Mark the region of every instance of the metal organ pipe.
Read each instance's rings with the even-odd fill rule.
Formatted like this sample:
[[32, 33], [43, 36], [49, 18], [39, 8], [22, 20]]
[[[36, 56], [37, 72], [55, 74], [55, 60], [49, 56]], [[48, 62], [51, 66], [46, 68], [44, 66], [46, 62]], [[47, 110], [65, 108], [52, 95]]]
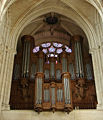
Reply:
[[27, 69], [26, 73], [27, 71], [27, 76], [29, 76], [29, 69], [30, 57], [30, 43], [28, 41], [28, 45], [27, 58], [27, 66], [26, 71]]
[[[64, 87], [64, 98], [65, 108], [68, 112], [68, 110], [71, 111], [72, 109], [71, 95], [70, 82], [70, 74], [71, 73], [67, 72], [67, 55], [65, 51], [65, 48], [62, 54], [62, 80]], [[77, 58], [77, 53], [76, 55], [76, 60]], [[76, 47], [78, 46], [76, 45], [75, 45]], [[61, 95], [62, 97], [62, 94]]]
[[[38, 68], [38, 72], [36, 74], [35, 87], [35, 95], [36, 93], [35, 100], [35, 108], [38, 109], [38, 112], [41, 108], [42, 110], [42, 99], [43, 95], [42, 97], [43, 89], [43, 82], [44, 78], [43, 67], [43, 57], [44, 55], [41, 48], [40, 47], [39, 55]], [[47, 96], [44, 96], [46, 101], [47, 101]], [[47, 93], [46, 90], [45, 92]], [[45, 95], [45, 94], [44, 93], [44, 95]]]
[[38, 104], [41, 105], [42, 103], [42, 96], [43, 82], [44, 74], [40, 72], [37, 72], [36, 76], [36, 80], [35, 83], [36, 81], [35, 86], [35, 95], [36, 93], [35, 100], [35, 105], [39, 106], [38, 105]]
[[78, 58], [77, 45], [77, 43], [75, 43], [75, 56], [76, 68], [76, 74], [79, 78], [79, 74], [77, 73], [79, 73], [79, 69]]
[[63, 74], [65, 72], [67, 72], [67, 59], [65, 50], [62, 54], [62, 70]]
[[84, 73], [83, 69], [84, 65], [83, 67], [83, 61], [82, 54], [81, 43], [80, 45], [80, 54], [81, 66], [81, 74], [82, 76], [80, 77], [84, 77]]
[[23, 46], [23, 53], [22, 66], [22, 77], [24, 78], [29, 77], [29, 70], [30, 58], [30, 54], [31, 50], [30, 52], [31, 46], [32, 44], [33, 46], [32, 42], [33, 44], [33, 37], [31, 36], [30, 36], [27, 35], [23, 36], [21, 40], [22, 40]]
[[44, 54], [41, 49], [40, 47], [39, 55], [38, 68], [38, 72], [43, 72], [43, 60]]
[[55, 71], [54, 73], [55, 69], [55, 65], [54, 62], [51, 62], [50, 67], [50, 74], [52, 79], [56, 78], [55, 77]]
[[70, 82], [70, 73], [66, 72], [62, 74], [62, 78], [64, 85], [64, 97], [65, 107], [68, 109], [72, 110], [72, 102], [71, 95]]
[[26, 77], [26, 67], [27, 55], [27, 43], [25, 43], [25, 53], [24, 57], [25, 55], [24, 62], [24, 77]]
[[82, 37], [78, 36], [74, 36], [75, 44], [75, 57], [76, 71], [76, 77], [79, 78], [83, 78], [84, 77], [83, 64], [82, 53], [81, 44], [82, 40], [81, 42], [82, 38], [81, 40]]
[[24, 66], [25, 54], [25, 44], [24, 42], [24, 46], [23, 55], [22, 66], [22, 77], [25, 77], [23, 75], [25, 74], [24, 71]]
[[52, 96], [51, 100], [52, 98], [52, 105], [56, 104], [55, 103], [55, 88], [52, 87], [51, 90]]

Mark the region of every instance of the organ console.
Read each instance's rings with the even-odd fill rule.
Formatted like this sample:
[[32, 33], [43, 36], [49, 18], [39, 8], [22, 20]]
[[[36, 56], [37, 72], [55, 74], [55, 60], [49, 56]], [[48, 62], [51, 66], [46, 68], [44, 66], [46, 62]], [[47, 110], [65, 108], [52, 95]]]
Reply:
[[[71, 42], [72, 42], [72, 46], [70, 48], [70, 43], [66, 44], [61, 42], [52, 41], [44, 42], [40, 44], [35, 45], [34, 38], [30, 36], [26, 35], [21, 38], [22, 43], [22, 47], [21, 48], [15, 57], [12, 85], [10, 103], [11, 109], [33, 109], [38, 112], [45, 111], [64, 111], [69, 112], [73, 110], [78, 108], [81, 109], [86, 109], [90, 108], [92, 109], [96, 108], [97, 100], [96, 102], [96, 97], [94, 81], [92, 65], [91, 60], [89, 53], [87, 54], [83, 53], [83, 47], [82, 41], [83, 43], [83, 39], [81, 36], [77, 35], [72, 37]], [[66, 39], [68, 36], [67, 34]]]

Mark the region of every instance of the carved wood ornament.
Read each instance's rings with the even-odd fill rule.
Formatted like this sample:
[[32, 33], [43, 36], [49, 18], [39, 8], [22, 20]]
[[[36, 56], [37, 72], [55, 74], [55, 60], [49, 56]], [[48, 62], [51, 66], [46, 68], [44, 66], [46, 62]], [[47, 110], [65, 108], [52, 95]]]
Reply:
[[[22, 37], [21, 42], [22, 40], [22, 47], [15, 57], [14, 67], [14, 69], [16, 65], [20, 65], [20, 72], [16, 72], [16, 69], [13, 71], [17, 73], [15, 74], [13, 73], [10, 103], [11, 109], [33, 109], [38, 112], [45, 111], [65, 111], [69, 113], [71, 111], [75, 108], [83, 109], [87, 109], [89, 108], [93, 109], [96, 108], [97, 101], [96, 99], [95, 86], [93, 77], [93, 71], [91, 71], [92, 74], [88, 74], [90, 73], [86, 70], [92, 70], [91, 58], [89, 54], [85, 54], [83, 50], [82, 43], [83, 39], [80, 35], [72, 37], [68, 35], [62, 34], [62, 36], [64, 36], [70, 40], [71, 40], [72, 45], [70, 49], [70, 43], [68, 43], [68, 45], [61, 42], [59, 43], [55, 41], [50, 42], [50, 41], [40, 44], [37, 46], [34, 45], [34, 38], [30, 36], [26, 35]], [[58, 35], [61, 33], [55, 34], [55, 28], [53, 31], [53, 35], [49, 35], [53, 37], [53, 40], [56, 36], [54, 35]], [[86, 65], [90, 67], [86, 69]], [[38, 36], [37, 34], [36, 37]]]

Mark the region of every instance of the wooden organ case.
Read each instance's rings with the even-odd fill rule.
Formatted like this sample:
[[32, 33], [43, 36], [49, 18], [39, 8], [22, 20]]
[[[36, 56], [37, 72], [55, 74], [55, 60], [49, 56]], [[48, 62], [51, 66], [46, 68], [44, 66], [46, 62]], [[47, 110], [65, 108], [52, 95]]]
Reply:
[[[53, 112], [57, 110], [70, 112], [73, 109], [92, 109], [96, 108], [97, 101], [96, 98], [95, 86], [94, 81], [92, 64], [91, 60], [91, 56], [83, 50], [82, 41], [83, 41], [82, 37], [78, 35], [71, 38], [71, 40], [72, 46], [70, 50], [68, 46], [61, 43], [55, 42], [49, 42], [47, 43], [36, 46], [34, 45], [34, 41], [33, 37], [26, 35], [22, 37], [22, 48], [20, 49], [15, 57], [14, 66], [13, 77], [11, 91], [10, 103], [11, 109], [33, 109], [38, 112], [45, 111], [50, 111], [52, 110]], [[53, 50], [57, 51], [59, 47], [56, 48], [55, 44], [61, 44], [60, 53], [59, 51], [57, 55]], [[49, 43], [49, 46], [45, 50], [45, 46], [42, 45], [48, 45], [48, 43]], [[49, 54], [50, 52], [51, 49], [51, 54]], [[45, 51], [43, 52], [44, 49]]]

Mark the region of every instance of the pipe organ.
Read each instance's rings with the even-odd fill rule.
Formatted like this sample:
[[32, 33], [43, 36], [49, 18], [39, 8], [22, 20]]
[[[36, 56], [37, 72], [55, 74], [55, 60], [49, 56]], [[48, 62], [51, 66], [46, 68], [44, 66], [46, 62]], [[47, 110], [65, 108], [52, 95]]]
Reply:
[[83, 42], [83, 38], [81, 36], [77, 35], [72, 37], [71, 40], [72, 45], [70, 49], [70, 42], [69, 44], [65, 44], [61, 42], [52, 41], [39, 44], [38, 43], [35, 47], [34, 42], [35, 44], [33, 37], [26, 35], [24, 36], [23, 36], [21, 40], [22, 42], [22, 46], [15, 57], [14, 68], [12, 84], [11, 93], [10, 103], [11, 109], [33, 109], [38, 112], [50, 110], [55, 111], [64, 111], [69, 112], [73, 110], [74, 109], [92, 109], [96, 108], [97, 101], [96, 99], [95, 86], [94, 81], [92, 64], [91, 60], [91, 56], [87, 53], [85, 54], [82, 42]]
[[84, 77], [83, 64], [82, 51], [82, 38], [79, 36], [74, 36], [75, 44], [75, 57], [76, 71], [76, 77], [79, 78], [79, 77], [82, 78]]
[[33, 38], [32, 38], [29, 36], [24, 36], [22, 39], [23, 48], [23, 52], [22, 63], [22, 77], [24, 78], [29, 77], [29, 71], [30, 61], [31, 47], [33, 42]]

